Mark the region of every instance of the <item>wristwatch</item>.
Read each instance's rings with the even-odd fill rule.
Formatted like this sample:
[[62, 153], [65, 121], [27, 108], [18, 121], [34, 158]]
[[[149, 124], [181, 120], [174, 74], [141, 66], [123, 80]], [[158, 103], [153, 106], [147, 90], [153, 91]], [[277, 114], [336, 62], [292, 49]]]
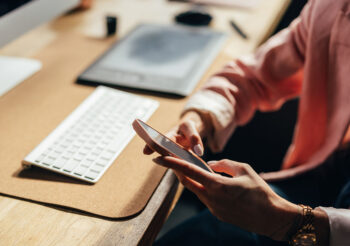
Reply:
[[309, 206], [301, 205], [302, 204], [298, 205], [302, 208], [302, 219], [301, 223], [298, 228], [296, 233], [292, 236], [290, 241], [289, 242], [290, 245], [295, 246], [313, 246], [317, 244], [315, 229], [314, 224], [313, 226], [314, 216], [312, 210], [313, 209]]

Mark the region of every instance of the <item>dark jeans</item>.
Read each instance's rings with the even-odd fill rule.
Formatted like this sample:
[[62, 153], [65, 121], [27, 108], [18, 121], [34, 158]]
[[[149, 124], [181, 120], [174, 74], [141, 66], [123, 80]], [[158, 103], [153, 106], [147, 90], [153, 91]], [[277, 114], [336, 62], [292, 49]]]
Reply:
[[[294, 203], [310, 205], [311, 207], [322, 206], [332, 206], [340, 208], [350, 208], [350, 149], [347, 150], [340, 150], [334, 153], [327, 161], [317, 168], [299, 176], [291, 179], [274, 183], [270, 185], [277, 194]], [[247, 245], [268, 246], [279, 245], [289, 245], [285, 242], [277, 242], [270, 239], [241, 229], [233, 225], [221, 221], [216, 218], [206, 209], [203, 212], [181, 224], [166, 234], [159, 240], [154, 245], [158, 246], [163, 245], [193, 245], [236, 245], [240, 246]]]

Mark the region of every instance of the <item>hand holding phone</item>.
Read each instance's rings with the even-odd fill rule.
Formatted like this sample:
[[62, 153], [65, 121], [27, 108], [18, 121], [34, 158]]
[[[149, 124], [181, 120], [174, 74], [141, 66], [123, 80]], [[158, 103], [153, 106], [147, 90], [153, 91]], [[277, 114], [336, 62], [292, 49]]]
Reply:
[[213, 172], [206, 162], [199, 157], [193, 153], [187, 150], [164, 135], [160, 133], [144, 122], [138, 119], [136, 119], [132, 124], [134, 129], [139, 136], [145, 141], [147, 145], [160, 154], [165, 156], [170, 155], [187, 161], [209, 172]]
[[[191, 111], [187, 111], [181, 118], [172, 129], [167, 132], [166, 136], [181, 146], [188, 150], [190, 150], [200, 157], [204, 155], [204, 149], [202, 139], [202, 137], [206, 137], [208, 132], [211, 132], [210, 126], [209, 126], [203, 122], [203, 118], [197, 112]], [[149, 155], [155, 152], [146, 144], [143, 151], [144, 154]]]

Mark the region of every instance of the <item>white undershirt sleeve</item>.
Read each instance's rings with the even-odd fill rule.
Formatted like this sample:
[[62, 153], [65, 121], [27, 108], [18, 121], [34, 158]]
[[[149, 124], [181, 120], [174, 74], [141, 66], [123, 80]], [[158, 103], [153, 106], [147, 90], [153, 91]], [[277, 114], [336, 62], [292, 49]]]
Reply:
[[340, 209], [329, 207], [318, 207], [327, 213], [329, 219], [330, 229], [330, 246], [343, 246], [350, 245], [350, 209]]

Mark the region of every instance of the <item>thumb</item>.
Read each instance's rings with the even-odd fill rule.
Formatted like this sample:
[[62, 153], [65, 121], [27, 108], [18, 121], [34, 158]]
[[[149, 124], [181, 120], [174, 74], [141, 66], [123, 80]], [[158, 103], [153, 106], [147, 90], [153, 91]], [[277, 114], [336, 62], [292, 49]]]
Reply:
[[204, 149], [202, 140], [199, 133], [195, 126], [195, 124], [193, 121], [189, 120], [187, 121], [182, 123], [179, 127], [179, 133], [185, 137], [189, 142], [189, 146], [197, 155], [202, 156], [204, 152]]
[[220, 161], [212, 161], [208, 162], [209, 166], [216, 172], [224, 173], [228, 174], [233, 177], [238, 176], [240, 176], [246, 173], [246, 170], [245, 165], [248, 165], [246, 164], [229, 160], [222, 160]]

